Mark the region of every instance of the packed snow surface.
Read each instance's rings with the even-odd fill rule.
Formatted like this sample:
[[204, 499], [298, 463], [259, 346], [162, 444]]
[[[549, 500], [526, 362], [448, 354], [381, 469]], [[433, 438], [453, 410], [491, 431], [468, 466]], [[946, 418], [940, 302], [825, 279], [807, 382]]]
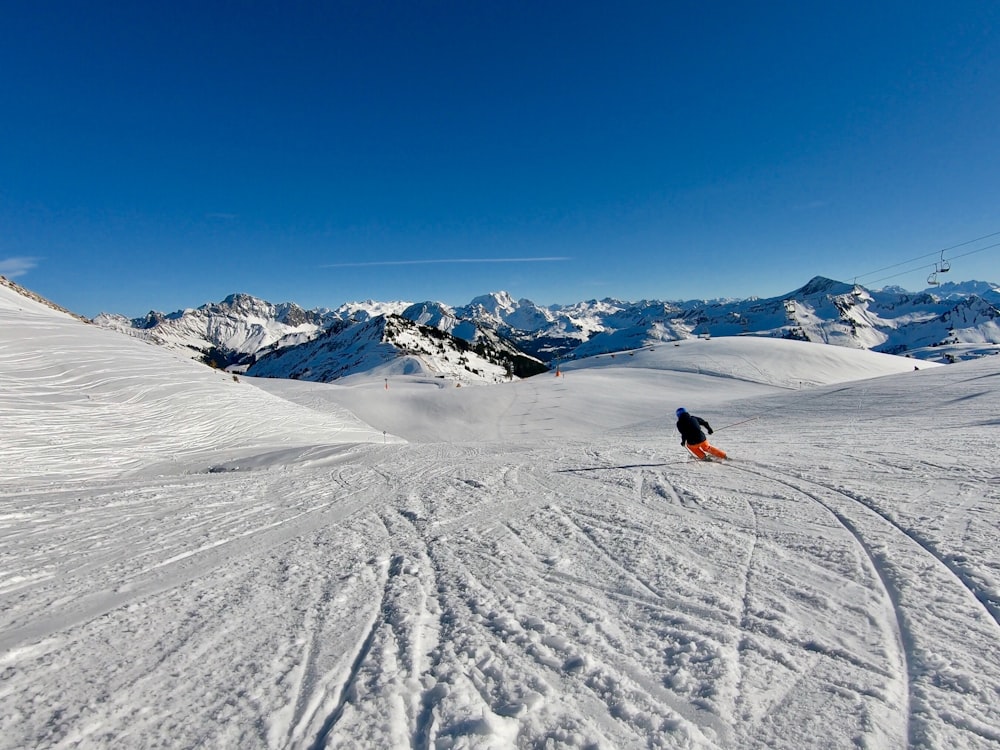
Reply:
[[[88, 325], [0, 287], [0, 748], [995, 748], [1000, 746], [1000, 476], [1000, 356], [942, 367], [826, 345], [749, 339], [694, 340], [574, 363], [572, 368], [514, 383], [476, 387], [403, 376], [346, 380], [338, 385], [233, 378], [114, 332]], [[708, 420], [731, 462], [695, 462], [681, 446], [673, 422], [678, 405]]]

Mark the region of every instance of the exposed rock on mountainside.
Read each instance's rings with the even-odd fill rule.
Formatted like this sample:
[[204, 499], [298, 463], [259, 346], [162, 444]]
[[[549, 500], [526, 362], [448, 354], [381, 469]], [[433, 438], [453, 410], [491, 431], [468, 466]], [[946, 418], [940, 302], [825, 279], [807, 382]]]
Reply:
[[38, 302], [53, 309], [64, 313], [85, 322], [90, 322], [84, 317], [70, 311], [43, 297], [21, 286], [15, 282], [1, 275], [0, 276], [0, 285], [4, 286], [14, 291], [23, 296]]
[[279, 377], [327, 382], [358, 373], [425, 375], [469, 382], [498, 382], [545, 372], [545, 364], [526, 356], [488, 332], [484, 332], [474, 344], [432, 327], [421, 325], [399, 315], [382, 315], [361, 323], [334, 326], [313, 340], [289, 347], [277, 348], [263, 355], [247, 369], [248, 376]]

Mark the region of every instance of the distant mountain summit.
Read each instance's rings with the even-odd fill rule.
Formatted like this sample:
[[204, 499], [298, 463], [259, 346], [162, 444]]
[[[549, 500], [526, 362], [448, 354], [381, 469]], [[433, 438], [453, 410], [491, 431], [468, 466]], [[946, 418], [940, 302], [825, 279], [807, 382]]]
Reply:
[[822, 295], [830, 295], [837, 296], [854, 293], [856, 287], [845, 283], [820, 276], [816, 276], [805, 285], [799, 289], [792, 292], [787, 296], [793, 298], [801, 298]]
[[222, 368], [250, 362], [258, 351], [271, 347], [280, 341], [286, 347], [314, 337], [339, 318], [328, 311], [306, 311], [292, 303], [273, 304], [246, 294], [232, 294], [219, 303], [210, 303], [194, 309], [188, 309], [168, 314], [152, 311], [142, 318], [128, 319], [123, 316], [103, 313], [94, 319], [94, 323], [177, 350]]
[[947, 282], [939, 284], [934, 291], [936, 295], [944, 298], [977, 296], [994, 305], [1000, 304], [1000, 285], [979, 281], [969, 281], [967, 282]]
[[914, 294], [893, 286], [876, 291], [819, 276], [788, 294], [766, 299], [625, 302], [611, 298], [544, 307], [501, 291], [476, 297], [466, 306], [452, 307], [440, 302], [352, 302], [335, 309], [305, 310], [291, 303], [273, 304], [245, 294], [233, 294], [221, 302], [168, 314], [153, 312], [137, 320], [104, 313], [93, 322], [182, 352], [217, 366], [264, 376], [335, 380], [357, 372], [403, 370], [452, 379], [487, 382], [531, 374], [564, 361], [686, 338], [748, 335], [798, 339], [946, 362], [1000, 352], [1000, 286], [980, 281], [949, 283]]

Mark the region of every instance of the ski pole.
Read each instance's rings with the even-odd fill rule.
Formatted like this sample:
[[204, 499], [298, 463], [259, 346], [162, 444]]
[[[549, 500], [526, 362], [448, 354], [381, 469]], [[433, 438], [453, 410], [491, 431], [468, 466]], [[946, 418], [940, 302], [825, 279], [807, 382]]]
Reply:
[[753, 421], [761, 417], [758, 415], [736, 423], [731, 424], [715, 429], [715, 432], [717, 432], [736, 426]]

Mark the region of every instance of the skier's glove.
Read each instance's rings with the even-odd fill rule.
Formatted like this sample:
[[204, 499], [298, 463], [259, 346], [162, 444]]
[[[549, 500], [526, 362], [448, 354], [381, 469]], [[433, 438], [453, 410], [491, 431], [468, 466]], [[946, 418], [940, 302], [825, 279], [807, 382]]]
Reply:
[[686, 440], [682, 439], [680, 444], [683, 446], [686, 444]]
[[715, 432], [713, 431], [711, 427], [707, 428], [708, 434], [711, 435]]

